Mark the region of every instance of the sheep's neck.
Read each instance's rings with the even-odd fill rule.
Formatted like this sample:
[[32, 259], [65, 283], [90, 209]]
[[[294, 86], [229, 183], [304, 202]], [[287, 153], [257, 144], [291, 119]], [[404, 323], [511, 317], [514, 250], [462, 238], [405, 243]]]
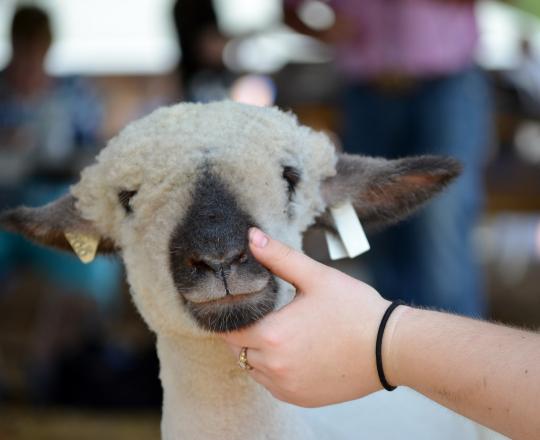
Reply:
[[163, 439], [214, 439], [227, 440], [304, 438], [309, 437], [308, 432], [301, 419], [297, 418], [293, 408], [276, 400], [263, 388], [254, 382], [245, 371], [240, 369], [230, 351], [221, 340], [186, 338], [179, 340], [158, 336], [158, 351], [161, 367], [160, 376], [164, 392], [163, 415], [161, 427]]

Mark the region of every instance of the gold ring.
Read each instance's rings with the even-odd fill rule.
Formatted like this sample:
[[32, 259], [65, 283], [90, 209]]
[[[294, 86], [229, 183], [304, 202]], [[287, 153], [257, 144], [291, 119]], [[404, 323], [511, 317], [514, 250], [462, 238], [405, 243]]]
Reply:
[[246, 347], [242, 347], [239, 357], [238, 361], [238, 365], [243, 369], [248, 371], [253, 369], [253, 368], [248, 362], [247, 356], [247, 352], [248, 348]]

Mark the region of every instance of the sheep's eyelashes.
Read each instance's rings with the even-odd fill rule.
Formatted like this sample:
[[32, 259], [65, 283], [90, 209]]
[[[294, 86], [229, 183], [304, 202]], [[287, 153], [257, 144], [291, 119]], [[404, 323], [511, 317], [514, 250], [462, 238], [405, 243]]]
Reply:
[[282, 176], [286, 181], [288, 185], [288, 190], [290, 197], [294, 193], [297, 185], [300, 180], [300, 171], [296, 168], [289, 166], [284, 166]]
[[118, 197], [119, 201], [127, 214], [129, 214], [133, 212], [130, 202], [133, 197], [137, 194], [137, 191], [136, 191], [123, 190], [118, 193]]

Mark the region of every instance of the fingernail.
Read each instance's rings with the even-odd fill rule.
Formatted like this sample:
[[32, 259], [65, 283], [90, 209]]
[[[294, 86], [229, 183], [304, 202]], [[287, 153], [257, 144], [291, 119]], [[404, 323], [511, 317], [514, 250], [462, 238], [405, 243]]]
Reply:
[[263, 248], [267, 245], [269, 240], [268, 238], [263, 232], [256, 228], [251, 228], [249, 232], [249, 237], [250, 243], [259, 248]]

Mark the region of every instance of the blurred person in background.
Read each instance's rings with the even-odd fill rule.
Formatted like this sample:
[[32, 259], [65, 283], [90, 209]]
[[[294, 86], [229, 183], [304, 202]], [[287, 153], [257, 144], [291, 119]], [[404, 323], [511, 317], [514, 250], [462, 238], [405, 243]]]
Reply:
[[[212, 0], [177, 0], [173, 9], [173, 17], [176, 33], [181, 51], [181, 58], [177, 68], [178, 84], [183, 99], [192, 102], [207, 102], [228, 99], [253, 105], [265, 106], [273, 104], [275, 97], [275, 85], [271, 78], [260, 74], [245, 72], [244, 74], [236, 73], [227, 67], [224, 61], [224, 51], [231, 39], [222, 33], [219, 28], [218, 17]], [[238, 46], [230, 51], [238, 51]]]
[[483, 195], [482, 177], [486, 151], [491, 139], [491, 112], [490, 91], [486, 80], [474, 63], [474, 54], [478, 36], [473, 0], [331, 0], [325, 3], [333, 9], [335, 20], [330, 28], [315, 31], [301, 20], [301, 9], [312, 2], [299, 0], [284, 0], [285, 23], [297, 31], [320, 39], [332, 45], [335, 51], [335, 61], [346, 83], [342, 98], [344, 147], [347, 152], [394, 158], [410, 155], [435, 154], [452, 156], [461, 160], [464, 167], [462, 176], [440, 197], [427, 206], [419, 216], [372, 238], [372, 251], [364, 258], [369, 264], [377, 289], [390, 299], [400, 298], [418, 305], [432, 306], [467, 315], [482, 316], [486, 311], [482, 277], [478, 267], [472, 241], [473, 228], [481, 211]]
[[48, 16], [44, 11], [36, 7], [20, 7], [14, 14], [11, 29], [12, 58], [4, 71], [0, 72], [0, 130], [3, 184], [19, 184], [24, 180], [34, 176], [50, 177], [54, 175], [67, 176], [74, 172], [71, 161], [76, 150], [81, 148], [95, 148], [100, 140], [100, 131], [102, 120], [102, 110], [98, 97], [88, 84], [77, 78], [55, 79], [46, 73], [44, 64], [53, 36]]
[[[52, 43], [53, 35], [49, 18], [45, 11], [32, 6], [18, 8], [13, 17], [11, 29], [12, 57], [4, 71], [0, 72], [0, 186], [2, 190], [1, 209], [17, 204], [39, 205], [55, 198], [61, 193], [67, 192], [69, 185], [76, 180], [79, 170], [74, 164], [81, 155], [94, 155], [101, 140], [102, 108], [98, 96], [89, 84], [78, 78], [54, 78], [46, 73], [44, 65], [45, 58]], [[37, 250], [14, 237], [2, 234], [4, 257], [2, 267], [4, 271], [18, 263], [37, 263], [47, 277], [55, 277], [57, 282], [64, 284], [75, 290], [81, 290], [106, 300], [116, 289], [118, 272], [110, 262], [99, 262], [94, 266], [83, 267], [76, 259], [66, 256], [59, 257], [43, 249]]]
[[[68, 191], [69, 185], [77, 179], [79, 170], [76, 164], [80, 155], [93, 157], [101, 140], [102, 108], [98, 96], [89, 84], [78, 78], [53, 78], [45, 72], [44, 61], [54, 38], [49, 18], [44, 10], [31, 6], [17, 8], [13, 18], [11, 28], [12, 57], [8, 65], [0, 74], [0, 209], [21, 204], [30, 206], [41, 205]], [[100, 305], [107, 305], [114, 301], [119, 291], [121, 270], [117, 262], [100, 258], [87, 267], [70, 255], [56, 253], [30, 244], [13, 235], [0, 232], [0, 297], [12, 294], [27, 295], [39, 292], [43, 295], [34, 324], [43, 331], [37, 331], [34, 354], [34, 379], [39, 378], [36, 388], [46, 389], [54, 354], [60, 350], [59, 341], [62, 337], [64, 322], [55, 321], [58, 328], [51, 330], [50, 321], [61, 313], [59, 309], [79, 298], [81, 302], [91, 300]], [[61, 297], [73, 297], [66, 302]]]
[[177, 0], [173, 9], [173, 18], [181, 52], [181, 58], [178, 68], [179, 81], [185, 100], [197, 102], [207, 102], [217, 100], [227, 99], [229, 95], [229, 89], [234, 79], [234, 75], [225, 67], [223, 60], [223, 52], [228, 40], [219, 29], [216, 12], [212, 0]]
[[521, 104], [525, 111], [527, 116], [536, 117], [540, 117], [540, 58], [533, 44], [532, 37], [527, 35], [523, 35], [520, 42], [520, 58], [519, 63], [515, 68], [504, 75], [504, 79], [516, 88]]

